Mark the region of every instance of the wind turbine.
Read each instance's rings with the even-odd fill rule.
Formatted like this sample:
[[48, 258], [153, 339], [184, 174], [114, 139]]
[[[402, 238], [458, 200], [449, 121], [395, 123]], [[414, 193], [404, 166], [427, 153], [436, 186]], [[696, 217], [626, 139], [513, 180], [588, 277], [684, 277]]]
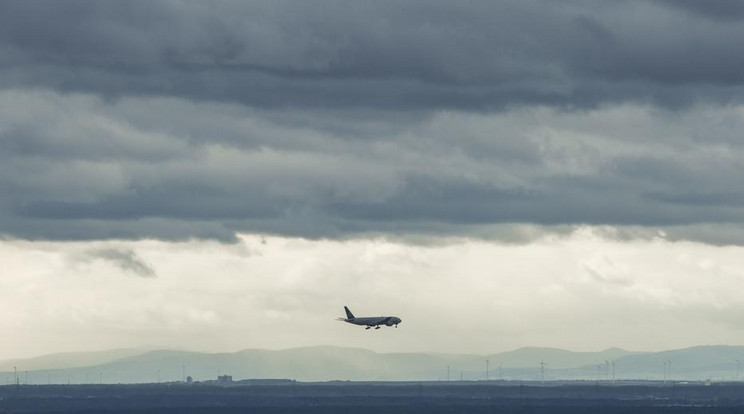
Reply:
[[609, 361], [605, 359], [604, 361], [605, 363], [605, 371], [607, 380], [609, 381], [610, 377], [610, 371], [609, 369], [610, 363]]
[[671, 366], [672, 362], [671, 360], [667, 360], [667, 364], [669, 372], [669, 379], [670, 383], [672, 381], [671, 376]]
[[740, 371], [740, 360], [736, 359], [735, 358], [736, 368], [736, 381], [739, 381]]
[[541, 370], [541, 382], [544, 383], [545, 378], [544, 373], [544, 369], [545, 365], [548, 365], [544, 362], [540, 362]]

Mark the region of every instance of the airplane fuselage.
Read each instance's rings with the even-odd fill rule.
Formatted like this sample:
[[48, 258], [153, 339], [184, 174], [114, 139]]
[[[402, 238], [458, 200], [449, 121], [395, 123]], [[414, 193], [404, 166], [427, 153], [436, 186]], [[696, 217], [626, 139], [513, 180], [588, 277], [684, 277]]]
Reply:
[[358, 325], [375, 326], [384, 325], [389, 326], [393, 326], [401, 323], [401, 319], [396, 317], [359, 317], [350, 319], [346, 319], [343, 321], [353, 324]]
[[395, 326], [397, 329], [397, 325], [403, 321], [400, 318], [393, 316], [365, 317], [356, 317], [345, 307], [347, 318], [340, 318], [338, 319], [351, 324], [365, 326], [369, 329], [373, 327], [378, 330], [381, 326]]

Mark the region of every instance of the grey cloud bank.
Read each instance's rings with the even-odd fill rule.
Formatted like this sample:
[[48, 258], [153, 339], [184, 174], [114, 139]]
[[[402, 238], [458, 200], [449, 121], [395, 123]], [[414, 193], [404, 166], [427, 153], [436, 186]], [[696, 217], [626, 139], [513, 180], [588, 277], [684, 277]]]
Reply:
[[[741, 102], [744, 62], [738, 47], [744, 39], [744, 28], [723, 3], [657, 2], [516, 1], [502, 2], [376, 2], [372, 4], [327, 1], [299, 4], [292, 2], [150, 2], [104, 3], [68, 1], [42, 5], [34, 2], [9, 2], [2, 5], [2, 84], [6, 87], [42, 87], [65, 91], [84, 91], [111, 98], [132, 95], [160, 95], [233, 102], [254, 106], [394, 108], [400, 110], [445, 108], [486, 110], [526, 104], [544, 104], [571, 108], [618, 102], [651, 102], [672, 107], [694, 104], [700, 99], [721, 102]], [[730, 16], [726, 19], [710, 19], [710, 16]]]
[[379, 234], [417, 234], [517, 238], [525, 233], [508, 226], [541, 226], [561, 233], [564, 226], [587, 224], [665, 229], [670, 236], [720, 243], [743, 243], [744, 239], [729, 231], [719, 237], [717, 231], [743, 222], [744, 172], [741, 131], [744, 126], [744, 56], [738, 51], [744, 40], [742, 16], [731, 3], [655, 2], [383, 2], [350, 4], [346, 2], [142, 2], [112, 3], [70, 1], [49, 3], [4, 2], [0, 6], [0, 232], [7, 236], [33, 239], [210, 238], [233, 241], [237, 232], [263, 232], [316, 238]]

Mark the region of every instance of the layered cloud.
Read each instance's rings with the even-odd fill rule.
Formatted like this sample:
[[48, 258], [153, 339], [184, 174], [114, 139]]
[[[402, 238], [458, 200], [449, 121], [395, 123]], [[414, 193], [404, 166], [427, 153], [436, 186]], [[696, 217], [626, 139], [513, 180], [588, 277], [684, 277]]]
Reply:
[[741, 12], [728, 2], [574, 2], [543, 1], [485, 2], [380, 2], [350, 5], [342, 1], [249, 3], [188, 1], [107, 3], [72, 1], [47, 4], [14, 1], [0, 6], [0, 232], [6, 236], [32, 239], [207, 238], [234, 241], [238, 232], [259, 232], [318, 238], [382, 234], [405, 236], [451, 235], [523, 240], [545, 230], [563, 233], [575, 225], [612, 226], [627, 237], [647, 237], [662, 229], [670, 237], [725, 243], [744, 243], [732, 226], [741, 225], [744, 215], [738, 207], [744, 199], [741, 132], [744, 121], [744, 59], [738, 51], [744, 40]]
[[437, 112], [425, 117], [386, 123], [363, 115], [354, 121], [340, 120], [336, 112], [256, 110], [233, 104], [196, 103], [175, 99], [125, 98], [109, 103], [88, 94], [15, 91], [0, 94], [2, 112], [0, 186], [6, 195], [0, 202], [0, 221], [6, 234], [26, 238], [80, 239], [93, 238], [176, 238], [202, 237], [229, 240], [242, 231], [297, 235], [314, 238], [375, 234], [451, 235], [512, 238], [537, 225], [560, 232], [563, 227], [583, 224], [621, 226], [654, 235], [662, 228], [672, 237], [685, 237], [729, 243], [738, 239], [723, 229], [744, 219], [738, 206], [743, 198], [744, 148], [736, 136], [744, 125], [743, 107], [698, 107], [680, 112], [626, 105], [580, 112], [565, 112], [547, 108], [517, 109], [496, 114]]
[[0, 56], [3, 86], [43, 87], [66, 91], [85, 91], [108, 97], [132, 95], [165, 95], [197, 100], [231, 101], [253, 106], [424, 109], [490, 109], [529, 104], [542, 104], [576, 108], [608, 103], [638, 101], [676, 107], [704, 100], [741, 102], [744, 60], [738, 51], [744, 37], [740, 13], [727, 2], [594, 2], [579, 0], [557, 3], [549, 1], [469, 2], [409, 2], [404, 5], [391, 1], [351, 5], [342, 1], [331, 0], [300, 5], [287, 1], [265, 2], [209, 1], [129, 2], [121, 4], [69, 1], [43, 6], [23, 1], [2, 5]]

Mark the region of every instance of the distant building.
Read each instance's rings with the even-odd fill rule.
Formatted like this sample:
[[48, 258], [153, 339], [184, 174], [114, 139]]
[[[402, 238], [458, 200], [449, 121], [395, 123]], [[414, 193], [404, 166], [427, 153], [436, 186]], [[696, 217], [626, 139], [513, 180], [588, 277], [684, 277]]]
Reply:
[[228, 375], [217, 376], [217, 383], [222, 384], [229, 384], [233, 382], [233, 380], [232, 376]]

